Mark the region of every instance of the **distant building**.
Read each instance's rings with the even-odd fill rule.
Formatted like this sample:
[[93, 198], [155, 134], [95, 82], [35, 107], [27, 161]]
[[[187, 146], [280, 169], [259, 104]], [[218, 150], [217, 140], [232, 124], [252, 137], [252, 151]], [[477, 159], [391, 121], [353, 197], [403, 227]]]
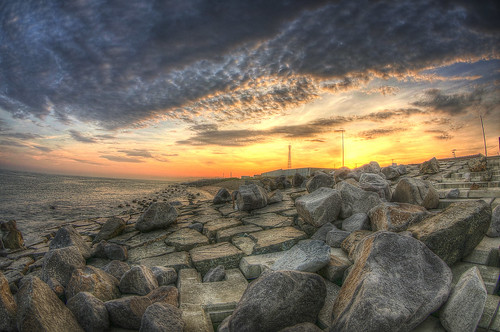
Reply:
[[314, 172], [319, 171], [323, 171], [330, 172], [334, 170], [335, 169], [329, 168], [298, 168], [294, 169], [288, 169], [284, 170], [282, 169], [265, 172], [260, 175], [263, 177], [277, 177], [283, 175], [287, 176], [292, 176], [298, 173], [303, 176], [307, 177], [312, 175]]
[[241, 179], [251, 179], [251, 176], [241, 176]]

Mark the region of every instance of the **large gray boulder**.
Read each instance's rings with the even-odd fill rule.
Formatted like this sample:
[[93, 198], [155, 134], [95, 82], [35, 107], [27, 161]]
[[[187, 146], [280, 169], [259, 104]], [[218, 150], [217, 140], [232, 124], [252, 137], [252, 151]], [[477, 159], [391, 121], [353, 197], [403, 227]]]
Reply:
[[402, 178], [398, 183], [393, 193], [392, 197], [392, 201], [397, 202], [406, 203], [423, 206], [427, 209], [433, 209], [438, 207], [439, 203], [439, 196], [436, 190], [429, 181], [422, 180], [413, 178]]
[[171, 304], [175, 307], [179, 307], [179, 293], [177, 288], [173, 286], [161, 286], [151, 291], [147, 296], [153, 304], [158, 302]]
[[126, 247], [113, 243], [108, 242], [102, 239], [95, 247], [92, 253], [93, 257], [114, 260], [124, 261], [128, 259], [128, 251]]
[[487, 159], [484, 155], [480, 154], [478, 158], [470, 159], [467, 163], [470, 172], [477, 172], [486, 171], [487, 169]]
[[499, 237], [500, 235], [500, 205], [499, 205], [494, 208], [492, 212], [492, 216], [490, 226], [486, 234], [487, 236], [492, 237]]
[[74, 269], [65, 291], [67, 301], [81, 292], [87, 292], [104, 302], [110, 300], [120, 297], [120, 292], [118, 286], [119, 282], [115, 277], [98, 268], [89, 265], [79, 269]]
[[278, 331], [286, 327], [306, 322], [314, 323], [324, 303], [326, 294], [326, 287], [322, 278], [317, 274], [293, 271], [276, 271], [272, 272], [266, 272], [248, 286], [232, 315], [227, 318], [218, 331], [241, 332]]
[[175, 269], [171, 267], [155, 266], [150, 268], [156, 278], [158, 283], [158, 286], [166, 286], [172, 284], [174, 284], [177, 280], [178, 275]]
[[420, 166], [419, 170], [420, 174], [433, 174], [438, 173], [440, 169], [439, 164], [436, 158], [434, 157], [429, 160], [422, 163]]
[[333, 321], [329, 331], [410, 331], [417, 326], [446, 301], [451, 288], [452, 274], [450, 268], [421, 242], [413, 238], [386, 231], [380, 231], [364, 239], [356, 248], [352, 256], [355, 262], [342, 287], [333, 305]]
[[176, 208], [167, 202], [153, 202], [149, 207], [138, 219], [135, 225], [136, 229], [142, 232], [148, 232], [157, 229], [164, 229], [175, 222], [177, 218], [178, 214]]
[[64, 287], [67, 285], [74, 270], [85, 266], [86, 262], [79, 249], [75, 246], [72, 246], [49, 250], [44, 256], [42, 268], [42, 280], [46, 282], [51, 278], [53, 278]]
[[359, 230], [371, 230], [370, 220], [367, 214], [365, 213], [358, 213], [354, 214], [348, 218], [342, 221], [342, 229], [345, 231], [351, 232]]
[[379, 164], [376, 161], [372, 161], [367, 164], [365, 164], [357, 168], [356, 171], [357, 171], [361, 173], [375, 173], [373, 174], [381, 173], [381, 169]]
[[330, 247], [320, 240], [302, 240], [285, 253], [279, 258], [276, 261], [270, 268], [275, 271], [282, 270], [291, 270], [307, 272], [315, 272], [327, 265], [330, 260]]
[[384, 174], [387, 180], [392, 180], [397, 178], [401, 175], [396, 166], [386, 166], [388, 167], [383, 167], [381, 170], [382, 174]]
[[147, 308], [153, 303], [147, 296], [129, 296], [105, 302], [105, 306], [108, 312], [109, 318], [111, 325], [127, 329], [136, 330], [140, 329], [142, 317]]
[[17, 294], [18, 307], [17, 320], [17, 328], [21, 331], [52, 331], [56, 332], [77, 331], [83, 331], [72, 313], [49, 287], [49, 286], [37, 277], [29, 277], [24, 279]]
[[380, 230], [386, 230], [394, 232], [398, 232], [405, 231], [408, 227], [421, 221], [430, 215], [430, 214], [424, 207], [405, 203], [392, 203], [384, 202], [370, 210], [369, 215], [371, 225], [371, 229], [375, 231]]
[[481, 318], [487, 297], [487, 291], [481, 276], [477, 267], [474, 266], [462, 275], [451, 292], [448, 300], [440, 312], [440, 321], [447, 331], [453, 331], [474, 332]]
[[70, 299], [67, 303], [67, 308], [72, 312], [79, 324], [83, 327], [86, 332], [99, 331], [104, 331], [108, 329], [110, 324], [107, 310], [103, 302], [90, 293], [86, 292], [80, 292]]
[[330, 246], [334, 248], [340, 248], [342, 243], [351, 233], [351, 232], [338, 229], [339, 228], [334, 228], [327, 233], [326, 238], [326, 243]]
[[6, 248], [9, 249], [19, 249], [24, 248], [24, 240], [21, 232], [17, 228], [17, 224], [15, 220], [6, 221], [0, 222], [0, 249]]
[[113, 217], [108, 218], [95, 238], [94, 237], [93, 243], [98, 243], [102, 240], [107, 240], [117, 236], [121, 234], [126, 226], [126, 222], [121, 218], [113, 216]]
[[295, 173], [292, 179], [292, 186], [295, 187], [301, 187], [304, 181], [306, 181], [306, 178], [300, 174], [299, 173]]
[[388, 181], [378, 174], [370, 173], [363, 173], [360, 177], [359, 184], [362, 189], [368, 191], [375, 192], [381, 199], [386, 201], [390, 201], [392, 193], [391, 192], [390, 184]]
[[299, 216], [303, 218], [303, 220], [315, 227], [320, 227], [325, 224], [336, 220], [339, 214], [342, 202], [339, 192], [335, 189], [322, 187], [307, 195], [302, 196], [295, 201], [295, 205]]
[[316, 190], [323, 187], [330, 188], [332, 188], [335, 183], [333, 177], [323, 172], [316, 172], [313, 177], [310, 178], [306, 183], [306, 188], [309, 193], [313, 193]]
[[142, 317], [140, 329], [139, 332], [160, 332], [164, 331], [175, 332], [182, 332], [184, 329], [184, 322], [182, 318], [182, 311], [179, 309], [167, 303], [154, 303], [147, 308]]
[[90, 247], [84, 240], [79, 233], [75, 230], [73, 226], [67, 225], [68, 226], [61, 227], [56, 233], [49, 246], [49, 250], [57, 249], [62, 248], [73, 246], [77, 247], [80, 252], [85, 259], [91, 258], [92, 252]]
[[243, 185], [239, 187], [237, 195], [236, 202], [238, 209], [242, 211], [250, 211], [255, 209], [259, 209], [264, 207], [268, 204], [267, 195], [265, 189], [255, 184], [250, 184], [248, 185]]
[[149, 267], [142, 265], [134, 266], [123, 275], [119, 283], [119, 288], [122, 293], [142, 295], [146, 295], [158, 287], [158, 282], [154, 274]]
[[124, 273], [130, 270], [130, 266], [126, 263], [121, 261], [115, 260], [112, 261], [101, 268], [104, 271], [115, 277], [116, 279], [120, 280]]
[[0, 331], [16, 331], [16, 321], [17, 305], [14, 297], [11, 292], [8, 280], [0, 270]]
[[232, 200], [231, 195], [227, 189], [225, 188], [220, 188], [218, 192], [216, 194], [213, 199], [213, 204], [223, 204]]
[[450, 266], [464, 257], [470, 254], [483, 238], [489, 227], [491, 218], [491, 207], [481, 199], [477, 201], [458, 202], [450, 205], [442, 212], [408, 228], [414, 237], [424, 243], [436, 254]]
[[366, 191], [348, 183], [344, 181], [337, 185], [337, 188], [340, 193], [342, 199], [341, 202], [340, 218], [345, 219], [357, 213], [368, 213], [372, 208], [376, 206], [382, 202], [379, 196], [375, 193]]

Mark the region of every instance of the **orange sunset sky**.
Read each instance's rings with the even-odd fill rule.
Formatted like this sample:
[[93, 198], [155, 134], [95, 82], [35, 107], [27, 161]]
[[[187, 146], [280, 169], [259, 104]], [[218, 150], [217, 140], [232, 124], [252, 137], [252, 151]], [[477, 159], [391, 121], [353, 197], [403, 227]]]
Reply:
[[287, 166], [288, 145], [292, 145], [292, 167], [340, 167], [342, 161], [340, 128], [345, 130], [345, 165], [352, 168], [376, 159], [383, 167], [393, 162], [400, 164], [417, 163], [434, 157], [447, 157], [484, 153], [480, 115], [484, 121], [488, 155], [499, 155], [500, 117], [500, 26], [498, 1], [244, 1], [196, 1], [166, 2], [133, 0], [113, 3], [97, 0], [67, 2], [27, 0], [0, 4], [0, 168], [64, 174], [137, 178], [161, 178], [253, 175]]

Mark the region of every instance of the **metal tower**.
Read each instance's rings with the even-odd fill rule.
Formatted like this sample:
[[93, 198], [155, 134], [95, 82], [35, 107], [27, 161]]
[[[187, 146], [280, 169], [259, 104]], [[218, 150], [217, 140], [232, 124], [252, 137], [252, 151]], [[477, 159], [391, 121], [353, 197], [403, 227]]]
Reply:
[[291, 145], [288, 145], [288, 163], [287, 168], [290, 169], [291, 169]]

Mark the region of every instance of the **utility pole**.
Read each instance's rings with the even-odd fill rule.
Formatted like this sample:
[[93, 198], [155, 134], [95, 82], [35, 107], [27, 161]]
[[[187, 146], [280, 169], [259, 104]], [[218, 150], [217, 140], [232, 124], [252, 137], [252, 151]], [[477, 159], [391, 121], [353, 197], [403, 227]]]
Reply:
[[484, 124], [483, 123], [482, 115], [480, 115], [481, 125], [482, 125], [483, 139], [484, 145], [485, 157], [487, 157], [487, 150], [485, 136]]
[[334, 130], [334, 132], [341, 132], [342, 138], [342, 167], [344, 167], [344, 135], [345, 129], [337, 129], [339, 130]]
[[288, 148], [288, 161], [287, 168], [290, 169], [291, 169], [291, 146], [289, 143]]

